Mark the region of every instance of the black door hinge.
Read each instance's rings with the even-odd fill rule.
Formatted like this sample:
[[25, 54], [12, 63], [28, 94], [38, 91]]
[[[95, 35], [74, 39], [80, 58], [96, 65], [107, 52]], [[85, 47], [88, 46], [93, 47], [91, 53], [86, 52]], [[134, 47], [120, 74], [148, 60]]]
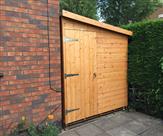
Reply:
[[65, 112], [66, 116], [68, 113], [73, 112], [81, 109], [79, 108], [75, 109], [68, 109], [70, 110], [66, 109]]
[[75, 76], [79, 76], [79, 74], [65, 74], [64, 76], [65, 78]]

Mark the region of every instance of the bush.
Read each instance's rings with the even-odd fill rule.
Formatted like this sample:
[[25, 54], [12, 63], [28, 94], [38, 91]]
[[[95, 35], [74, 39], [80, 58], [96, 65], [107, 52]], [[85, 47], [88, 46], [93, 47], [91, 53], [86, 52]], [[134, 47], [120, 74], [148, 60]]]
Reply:
[[59, 129], [55, 126], [51, 124], [47, 124], [47, 125], [41, 127], [41, 129], [37, 129], [33, 124], [31, 125], [30, 126], [28, 130], [28, 135], [31, 136], [58, 136], [59, 132]]
[[28, 129], [26, 129], [25, 130], [24, 125], [25, 124], [21, 125], [22, 126], [20, 129], [19, 125], [13, 132], [10, 136], [58, 136], [60, 132], [59, 126], [58, 128], [54, 123], [47, 123], [42, 125], [38, 127], [37, 127], [33, 124], [30, 125]]
[[157, 20], [153, 21], [149, 21], [131, 24], [122, 27], [134, 32], [134, 34], [132, 38], [131, 36], [129, 47], [129, 68], [128, 72], [129, 90], [129, 102], [131, 107], [149, 114], [152, 115], [163, 118], [163, 20]]

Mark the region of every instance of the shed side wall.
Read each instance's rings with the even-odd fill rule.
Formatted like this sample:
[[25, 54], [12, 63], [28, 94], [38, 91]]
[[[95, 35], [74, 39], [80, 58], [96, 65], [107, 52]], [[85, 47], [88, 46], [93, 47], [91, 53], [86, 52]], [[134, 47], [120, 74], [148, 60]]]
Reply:
[[[47, 0], [24, 0], [20, 1], [16, 0], [0, 0], [0, 73], [4, 73], [4, 77], [0, 79], [0, 135], [5, 135], [1, 133], [3, 132], [9, 131], [14, 128], [21, 119], [22, 116], [26, 116], [27, 120], [32, 121], [38, 124], [47, 117], [47, 115], [55, 110], [55, 120], [61, 120], [61, 93], [57, 93], [54, 89], [61, 90], [61, 71], [60, 46], [59, 21], [58, 0], [49, 0], [48, 6], [49, 16], [49, 33], [48, 33]], [[50, 56], [50, 60], [51, 86], [53, 89], [50, 88], [49, 81], [49, 54]], [[50, 46], [50, 54], [49, 51], [49, 44]]]

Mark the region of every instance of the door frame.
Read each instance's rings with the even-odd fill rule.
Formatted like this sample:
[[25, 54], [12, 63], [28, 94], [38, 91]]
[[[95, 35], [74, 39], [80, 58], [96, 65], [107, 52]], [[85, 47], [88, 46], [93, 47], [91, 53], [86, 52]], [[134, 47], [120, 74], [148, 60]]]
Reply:
[[[97, 106], [94, 105], [93, 107], [96, 108], [90, 111], [88, 112], [90, 112], [90, 116], [86, 115], [85, 114], [85, 118], [81, 118], [80, 120], [74, 120], [73, 122], [67, 123], [67, 118], [66, 111], [67, 109], [66, 104], [67, 100], [66, 96], [67, 97], [65, 93], [67, 90], [66, 91], [66, 86], [65, 81], [66, 83], [65, 77], [66, 67], [64, 66], [66, 61], [65, 56], [64, 56], [66, 52], [64, 51], [66, 51], [64, 46], [67, 44], [64, 42], [64, 31], [66, 31], [66, 29], [64, 29], [64, 20], [61, 20], [62, 25], [61, 28], [62, 32], [61, 34], [62, 40], [61, 38], [62, 51], [61, 49], [62, 53], [61, 52], [62, 56], [62, 86], [63, 90], [62, 95], [62, 116], [63, 120], [62, 121], [64, 128], [71, 125], [75, 124], [79, 122], [83, 122], [81, 121], [86, 120], [93, 117], [94, 116], [95, 116], [99, 113], [95, 114], [97, 113], [94, 113], [97, 107]], [[96, 69], [94, 72], [94, 67], [95, 63], [94, 61], [90, 64], [92, 64], [92, 75], [95, 71], [96, 73]], [[95, 32], [91, 32], [95, 34], [93, 37], [94, 38], [96, 37], [96, 33]], [[92, 88], [93, 86], [92, 90], [94, 88], [94, 86], [93, 88], [94, 84], [92, 81]], [[92, 51], [96, 51], [96, 46], [95, 49], [95, 50]], [[92, 79], [95, 81], [97, 79]], [[97, 46], [95, 45], [97, 44], [95, 44], [93, 45]], [[96, 57], [95, 53], [93, 56], [95, 55]], [[89, 31], [88, 34], [90, 33]], [[79, 29], [78, 31], [80, 31]], [[85, 30], [84, 32], [86, 32]], [[93, 74], [92, 77], [93, 78]], [[98, 112], [97, 110], [96, 112]]]
[[63, 36], [63, 18], [64, 17], [60, 16], [60, 43], [61, 49], [60, 47], [61, 51], [60, 49], [61, 56], [60, 54], [61, 58], [61, 89], [62, 87], [61, 91], [62, 89], [61, 94], [61, 103], [62, 107], [61, 112], [62, 112], [61, 115], [62, 113], [61, 119], [62, 117], [61, 121], [62, 119], [61, 124], [62, 122], [62, 128], [66, 129], [64, 128], [66, 128], [65, 119], [65, 88], [64, 75], [64, 71], [65, 73], [64, 68], [64, 50], [63, 45], [64, 47]]
[[61, 67], [62, 71], [61, 74], [62, 94], [62, 124], [63, 128], [66, 128], [68, 126], [83, 122], [84, 121], [91, 119], [98, 115], [98, 114], [93, 115], [79, 120], [77, 120], [73, 122], [67, 124], [66, 121], [66, 104], [65, 106], [66, 101], [65, 96], [66, 98], [65, 93], [66, 89], [65, 82], [65, 61], [64, 54], [65, 56], [64, 52], [65, 54], [64, 49], [64, 29], [65, 31], [64, 26], [64, 17], [61, 16], [60, 19], [60, 33], [61, 39], [60, 37], [61, 51], [61, 64], [62, 62]]

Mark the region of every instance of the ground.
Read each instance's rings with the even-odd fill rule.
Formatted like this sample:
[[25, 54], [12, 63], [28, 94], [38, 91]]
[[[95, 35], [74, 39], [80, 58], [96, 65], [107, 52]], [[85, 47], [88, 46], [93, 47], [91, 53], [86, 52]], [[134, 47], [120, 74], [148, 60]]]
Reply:
[[121, 111], [119, 112], [118, 112], [101, 117], [91, 121], [83, 124], [70, 130], [64, 131], [58, 136], [163, 136], [163, 121], [141, 113], [135, 112], [131, 112]]

